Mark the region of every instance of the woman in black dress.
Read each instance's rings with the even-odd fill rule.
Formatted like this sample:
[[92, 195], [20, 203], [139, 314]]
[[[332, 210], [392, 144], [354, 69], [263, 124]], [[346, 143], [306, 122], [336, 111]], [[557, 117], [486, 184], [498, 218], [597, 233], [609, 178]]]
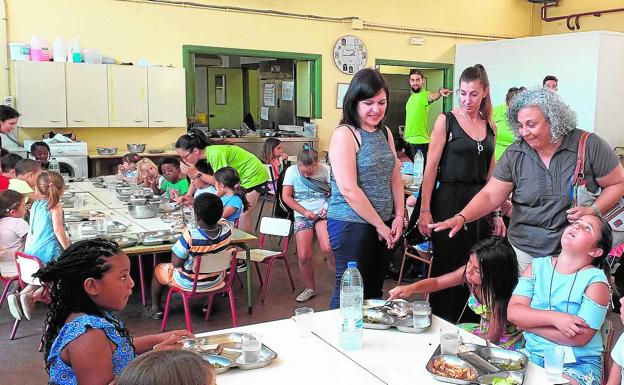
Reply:
[[[468, 224], [464, 230], [451, 239], [447, 231], [433, 233], [429, 225], [434, 222], [445, 219], [458, 213], [478, 192], [486, 183], [494, 166], [495, 126], [491, 123], [492, 107], [489, 95], [489, 83], [486, 72], [481, 64], [464, 69], [460, 79], [460, 106], [449, 113], [438, 116], [431, 134], [428, 157], [421, 190], [422, 199], [419, 217], [419, 231], [424, 235], [432, 238], [434, 256], [431, 275], [435, 277], [453, 271], [467, 263], [469, 250], [477, 242], [492, 235], [492, 217]], [[457, 322], [468, 297], [468, 290], [463, 287], [457, 287], [430, 294], [429, 299], [434, 313], [451, 322]], [[494, 234], [504, 235], [505, 229], [499, 210], [494, 212]], [[465, 312], [468, 317], [471, 312]], [[468, 321], [469, 317], [461, 320]]]

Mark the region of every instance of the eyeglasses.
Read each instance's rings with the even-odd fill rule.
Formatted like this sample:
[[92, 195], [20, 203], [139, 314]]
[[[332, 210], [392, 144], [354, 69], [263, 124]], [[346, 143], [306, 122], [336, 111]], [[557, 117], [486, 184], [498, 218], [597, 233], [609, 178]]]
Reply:
[[187, 162], [187, 158], [192, 154], [192, 151], [189, 152], [185, 155], [180, 155], [181, 159], [185, 162]]

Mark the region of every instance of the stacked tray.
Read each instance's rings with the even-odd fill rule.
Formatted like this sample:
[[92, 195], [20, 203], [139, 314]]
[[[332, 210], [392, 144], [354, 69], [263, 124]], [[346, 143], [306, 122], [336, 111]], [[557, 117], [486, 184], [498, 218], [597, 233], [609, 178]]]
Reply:
[[160, 245], [164, 243], [174, 243], [181, 237], [181, 233], [166, 230], [156, 231], [139, 233], [137, 234], [139, 243], [145, 246], [153, 246]]
[[106, 215], [104, 212], [95, 210], [89, 210], [91, 211], [69, 212], [64, 213], [64, 222], [77, 222], [84, 221], [93, 220], [106, 217]]
[[217, 374], [223, 373], [233, 368], [237, 368], [243, 370], [250, 370], [265, 367], [271, 364], [277, 357], [277, 353], [263, 343], [259, 355], [259, 360], [254, 362], [244, 362], [241, 347], [241, 340], [244, 333], [227, 333], [205, 337], [200, 337], [184, 341], [184, 349], [188, 350], [200, 355], [203, 359], [215, 366]]
[[431, 322], [431, 313], [428, 314], [428, 323], [422, 327], [415, 328], [412, 314], [411, 303], [401, 300], [390, 301], [382, 300], [363, 300], [364, 328], [371, 329], [376, 329], [383, 330], [395, 327], [399, 332], [414, 333], [422, 333], [429, 329]]
[[426, 369], [436, 380], [456, 384], [471, 384], [476, 383], [484, 385], [490, 385], [497, 378], [510, 380], [509, 385], [519, 385], [523, 384], [528, 359], [523, 353], [497, 348], [492, 348], [490, 357], [487, 347], [473, 344], [460, 345], [460, 352], [456, 354], [442, 354], [439, 346], [426, 365]]

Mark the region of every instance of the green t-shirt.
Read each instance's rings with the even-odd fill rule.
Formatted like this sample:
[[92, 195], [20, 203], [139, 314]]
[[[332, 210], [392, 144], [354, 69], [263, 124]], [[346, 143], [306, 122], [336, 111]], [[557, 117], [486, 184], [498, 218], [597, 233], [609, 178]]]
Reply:
[[516, 138], [508, 124], [507, 115], [507, 107], [504, 103], [493, 107], [493, 120], [496, 125], [497, 129], [495, 153], [495, 160], [498, 161], [508, 146], [515, 142]]
[[417, 93], [412, 93], [406, 104], [406, 116], [404, 137], [406, 142], [414, 144], [424, 144], [429, 143], [428, 117], [429, 103], [428, 97], [429, 99], [430, 92], [426, 90], [422, 90]]
[[160, 188], [166, 192], [164, 194], [166, 198], [169, 198], [169, 190], [172, 189], [176, 190], [181, 194], [179, 195], [184, 195], [188, 192], [189, 188], [189, 184], [188, 179], [185, 177], [174, 183], [165, 179], [164, 178]]
[[229, 166], [235, 169], [239, 174], [241, 181], [241, 186], [245, 188], [250, 188], [267, 182], [269, 178], [268, 170], [256, 156], [240, 147], [233, 145], [211, 145], [205, 148], [206, 160], [215, 172], [224, 167]]

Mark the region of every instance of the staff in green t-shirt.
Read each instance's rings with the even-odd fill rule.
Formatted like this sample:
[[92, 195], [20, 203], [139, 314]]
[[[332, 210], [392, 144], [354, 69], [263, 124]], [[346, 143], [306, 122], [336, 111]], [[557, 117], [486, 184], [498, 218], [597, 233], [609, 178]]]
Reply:
[[507, 109], [515, 95], [527, 89], [524, 87], [511, 87], [506, 94], [506, 100], [504, 104], [499, 104], [493, 108], [493, 114], [492, 118], [497, 128], [495, 155], [495, 160], [498, 161], [504, 152], [516, 139], [516, 138], [509, 126], [508, 121]]
[[[208, 183], [210, 176], [205, 175], [195, 168], [195, 164], [201, 159], [205, 159], [215, 172], [224, 167], [229, 166], [237, 171], [241, 180], [240, 185], [247, 191], [246, 196], [249, 205], [248, 210], [241, 214], [239, 221], [239, 228], [247, 232], [251, 232], [251, 222], [249, 217], [258, 199], [261, 188], [265, 185], [269, 178], [268, 170], [255, 155], [237, 146], [211, 140], [201, 131], [193, 128], [189, 133], [181, 136], [176, 143], [176, 151], [182, 160], [182, 172], [192, 179], [201, 179]], [[192, 185], [187, 194], [180, 199], [178, 203], [187, 204], [192, 204], [193, 200], [194, 187]]]
[[424, 75], [420, 69], [410, 69], [409, 81], [412, 93], [406, 104], [406, 116], [404, 138], [410, 147], [412, 159], [419, 149], [426, 159], [429, 141], [428, 118], [428, 113], [429, 105], [442, 97], [447, 97], [453, 92], [445, 88], [441, 88], [437, 91], [433, 93], [423, 88]]

